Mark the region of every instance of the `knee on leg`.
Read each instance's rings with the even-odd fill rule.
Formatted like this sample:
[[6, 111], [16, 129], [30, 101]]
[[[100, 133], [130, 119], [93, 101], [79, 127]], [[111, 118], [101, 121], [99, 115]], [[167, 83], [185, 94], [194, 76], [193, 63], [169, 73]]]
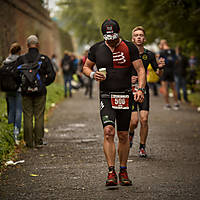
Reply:
[[140, 121], [142, 127], [143, 125], [143, 127], [148, 125], [148, 120], [145, 116], [145, 118], [141, 118]]
[[114, 139], [115, 132], [114, 131], [114, 127], [109, 125], [110, 126], [106, 126], [104, 129], [104, 136], [107, 140], [112, 139]]
[[128, 132], [126, 131], [118, 131], [118, 134], [119, 142], [125, 144], [127, 142], [128, 138]]
[[136, 129], [138, 125], [138, 120], [131, 120], [130, 123], [130, 128], [132, 129]]

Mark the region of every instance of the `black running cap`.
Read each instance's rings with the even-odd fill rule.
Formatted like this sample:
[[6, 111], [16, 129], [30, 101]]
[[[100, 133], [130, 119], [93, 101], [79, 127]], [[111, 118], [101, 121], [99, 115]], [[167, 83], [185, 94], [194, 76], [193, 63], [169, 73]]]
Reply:
[[115, 33], [119, 33], [120, 32], [120, 28], [118, 22], [112, 19], [106, 19], [103, 23], [101, 29], [102, 33], [104, 34], [102, 35], [111, 35]]

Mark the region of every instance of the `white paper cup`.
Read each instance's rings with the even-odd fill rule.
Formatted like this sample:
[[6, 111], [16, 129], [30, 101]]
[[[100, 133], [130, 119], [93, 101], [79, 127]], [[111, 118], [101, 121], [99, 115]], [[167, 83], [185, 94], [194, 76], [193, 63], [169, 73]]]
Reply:
[[100, 72], [104, 75], [105, 79], [106, 77], [106, 68], [100, 68], [99, 71]]

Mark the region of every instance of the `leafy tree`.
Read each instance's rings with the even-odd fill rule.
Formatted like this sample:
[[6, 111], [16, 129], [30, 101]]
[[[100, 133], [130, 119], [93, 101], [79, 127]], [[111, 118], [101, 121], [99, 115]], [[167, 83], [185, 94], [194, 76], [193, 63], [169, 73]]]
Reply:
[[[200, 38], [198, 36], [200, 33], [200, 29], [198, 28], [194, 29], [195, 26], [200, 23], [200, 0], [194, 0], [193, 1], [187, 0], [142, 0], [142, 4], [140, 0], [134, 0], [133, 4], [128, 6], [129, 10], [135, 10], [134, 15], [129, 14], [132, 18], [135, 17], [140, 19], [139, 22], [144, 26], [147, 31], [148, 40], [151, 42], [158, 38], [166, 38], [174, 47], [176, 44], [180, 45], [189, 51], [194, 50], [199, 51]], [[136, 10], [133, 6], [137, 7]]]
[[91, 41], [97, 41], [103, 38], [100, 33], [100, 27], [103, 21], [107, 18], [113, 18], [119, 22], [121, 29], [120, 35], [126, 39], [131, 39], [131, 31], [135, 26], [140, 25], [144, 26], [147, 34], [148, 41], [149, 43], [153, 42], [157, 39], [166, 38], [173, 47], [178, 44], [184, 48], [187, 52], [194, 51], [199, 52], [200, 48], [200, 26], [199, 28], [200, 20], [200, 0], [142, 0], [100, 0], [60, 0], [59, 4], [62, 8], [62, 13], [61, 18], [65, 25], [66, 29], [70, 29], [75, 35], [81, 43], [87, 43]]
[[61, 19], [65, 25], [65, 29], [66, 29], [70, 32], [75, 35], [76, 38], [78, 38], [80, 43], [88, 43], [92, 41], [90, 40], [96, 40], [100, 38], [99, 31], [99, 29], [96, 22], [94, 16], [93, 18], [92, 0], [62, 0], [64, 1], [60, 1], [58, 5], [60, 5], [62, 9]]

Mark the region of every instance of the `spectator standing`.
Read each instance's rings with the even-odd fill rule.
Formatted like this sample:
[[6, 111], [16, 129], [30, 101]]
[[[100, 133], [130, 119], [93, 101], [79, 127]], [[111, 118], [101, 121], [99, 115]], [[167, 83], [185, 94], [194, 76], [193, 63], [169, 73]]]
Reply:
[[177, 58], [175, 68], [175, 79], [176, 89], [178, 97], [178, 100], [182, 101], [181, 100], [181, 95], [180, 91], [182, 88], [183, 93], [183, 97], [185, 102], [189, 102], [188, 99], [187, 94], [186, 77], [187, 73], [186, 70], [188, 66], [188, 60], [182, 53], [181, 47], [176, 47], [176, 56]]
[[[21, 127], [22, 113], [22, 101], [21, 92], [21, 88], [20, 88], [15, 92], [7, 92], [6, 94], [8, 110], [8, 122], [9, 124], [13, 124], [14, 127], [13, 132], [14, 139], [16, 144], [18, 145], [19, 143], [19, 135]], [[8, 64], [17, 60], [21, 53], [21, 46], [17, 43], [13, 43], [10, 48], [10, 54], [3, 63], [6, 64]]]
[[[85, 80], [85, 95], [88, 95], [89, 93], [89, 98], [92, 99], [93, 95], [93, 79], [90, 77], [85, 76], [84, 78]], [[84, 66], [85, 63], [88, 57], [88, 50], [86, 50], [82, 59], [82, 65]]]
[[[23, 107], [24, 125], [24, 139], [26, 143], [26, 146], [30, 148], [37, 147], [41, 147], [41, 145], [46, 144], [43, 142], [44, 132], [44, 116], [46, 100], [46, 92], [47, 94], [46, 86], [50, 85], [55, 79], [55, 73], [50, 59], [45, 55], [40, 54], [39, 49], [38, 51], [39, 45], [39, 41], [37, 37], [38, 36], [32, 35], [27, 38], [27, 41], [28, 53], [19, 57], [17, 60], [17, 65], [18, 67], [26, 63], [33, 63], [37, 61], [41, 61], [41, 67], [38, 72], [40, 76], [42, 84], [42, 86], [41, 90], [31, 90], [34, 92], [23, 91], [23, 88], [22, 91], [22, 103]], [[34, 116], [35, 123], [33, 123], [33, 118]], [[23, 83], [23, 78], [22, 81]]]
[[53, 54], [51, 58], [52, 65], [55, 72], [56, 74], [59, 70], [59, 68], [57, 64], [57, 59], [56, 61], [57, 57], [56, 54]]
[[[73, 60], [72, 62], [71, 57], [68, 51], [64, 51], [64, 56], [61, 62], [61, 67], [63, 71], [64, 85], [64, 95], [66, 98], [68, 94], [68, 92], [70, 97], [72, 97], [72, 84], [71, 84], [73, 72], [74, 72], [73, 67]], [[69, 88], [69, 92], [68, 91], [68, 86]]]
[[195, 58], [194, 54], [191, 54], [191, 55], [188, 62], [189, 62], [189, 73], [188, 82], [190, 86], [191, 92], [194, 93], [195, 91], [196, 78], [197, 74], [196, 70], [197, 70], [198, 61], [196, 57]]
[[80, 84], [81, 89], [83, 86], [84, 88], [84, 79], [83, 81], [84, 74], [82, 73], [82, 69], [83, 65], [82, 62], [82, 58], [80, 58], [79, 61], [78, 65], [77, 72], [76, 72], [78, 80]]
[[71, 57], [71, 59], [73, 63], [72, 62], [73, 66], [73, 74], [77, 74], [76, 73], [78, 69], [79, 60], [75, 54], [72, 54]]

